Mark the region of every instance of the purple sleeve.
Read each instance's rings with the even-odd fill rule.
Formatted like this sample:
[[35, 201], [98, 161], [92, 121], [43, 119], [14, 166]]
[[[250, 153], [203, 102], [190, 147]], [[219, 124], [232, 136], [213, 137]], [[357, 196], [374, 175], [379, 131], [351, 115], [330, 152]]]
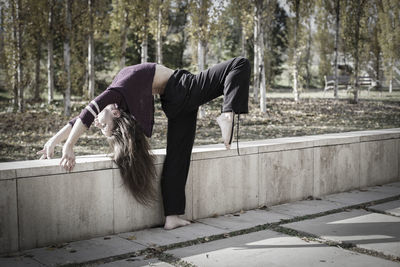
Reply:
[[120, 106], [123, 99], [121, 94], [116, 90], [106, 89], [103, 93], [99, 95], [94, 99], [83, 109], [79, 115], [69, 121], [69, 123], [73, 126], [78, 117], [79, 117], [85, 126], [86, 126], [88, 129], [94, 120], [96, 114], [97, 116], [107, 105], [115, 103]]
[[79, 115], [75, 117], [68, 122], [70, 125], [71, 123], [72, 128], [75, 122], [79, 116]]

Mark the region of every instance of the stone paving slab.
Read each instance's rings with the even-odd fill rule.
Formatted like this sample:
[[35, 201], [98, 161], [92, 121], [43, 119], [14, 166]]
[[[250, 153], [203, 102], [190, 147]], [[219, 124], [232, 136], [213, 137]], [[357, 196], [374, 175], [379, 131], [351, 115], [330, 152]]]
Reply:
[[385, 184], [385, 186], [389, 186], [400, 187], [400, 182], [393, 182], [395, 183], [391, 183]]
[[391, 215], [398, 216], [400, 217], [400, 200], [397, 200], [393, 201], [387, 202], [380, 204], [367, 207], [370, 209], [379, 211], [387, 213]]
[[107, 267], [137, 267], [148, 266], [167, 267], [173, 267], [173, 265], [171, 265], [165, 262], [159, 261], [160, 260], [154, 258], [150, 259], [144, 259], [144, 256], [141, 256], [137, 257], [133, 257], [126, 259], [108, 263], [98, 265], [96, 266]]
[[223, 234], [229, 231], [201, 223], [194, 222], [187, 226], [174, 229], [170, 230], [164, 230], [162, 227], [146, 229], [138, 231], [133, 232], [129, 232], [118, 234], [118, 236], [131, 240], [147, 247], [156, 246], [162, 246], [192, 240], [203, 237], [214, 235]]
[[361, 204], [367, 202], [379, 200], [400, 195], [400, 190], [398, 190], [398, 187], [390, 186], [381, 186], [380, 188], [376, 187], [373, 189], [357, 190], [329, 195], [320, 198], [322, 199], [345, 204], [349, 206]]
[[255, 210], [250, 210], [243, 213], [237, 213], [224, 215], [213, 218], [213, 217], [209, 218], [201, 219], [196, 220], [196, 221], [219, 228], [227, 230], [230, 232], [240, 230], [251, 228], [260, 225], [277, 222], [284, 219], [289, 219], [293, 218], [292, 216], [264, 210], [257, 209]]
[[193, 264], [197, 266], [207, 267], [222, 266], [232, 267], [237, 266], [291, 266], [301, 267], [320, 266], [372, 267], [381, 266], [399, 266], [398, 263], [383, 259], [353, 252], [351, 251], [323, 244], [313, 241], [307, 242], [297, 237], [294, 237], [268, 230], [266, 230], [247, 234], [186, 247], [166, 251], [165, 253], [169, 253], [185, 261]]
[[397, 183], [393, 184], [387, 184], [379, 186], [367, 187], [368, 191], [375, 192], [379, 192], [387, 194], [389, 196], [399, 196], [400, 194], [400, 183]]
[[321, 213], [321, 212], [325, 212], [330, 210], [339, 209], [348, 205], [343, 203], [326, 200], [320, 199], [322, 200], [305, 200], [287, 203], [282, 204], [273, 206], [268, 209], [270, 210], [279, 213], [285, 214], [294, 217], [302, 216]]
[[44, 265], [28, 257], [22, 256], [18, 256], [14, 257], [0, 257], [0, 266], [3, 267], [17, 267], [15, 266], [22, 267], [26, 267], [24, 266], [31, 267], [43, 267]]
[[307, 220], [284, 224], [281, 226], [304, 232], [310, 233], [318, 236], [324, 239], [340, 242], [354, 243], [359, 247], [376, 251], [396, 257], [400, 257], [400, 218], [384, 214], [368, 212], [364, 210], [357, 209], [346, 212], [342, 212]]
[[56, 266], [61, 264], [80, 263], [123, 254], [145, 249], [146, 247], [141, 245], [124, 239], [117, 236], [107, 236], [111, 239], [106, 239], [103, 237], [80, 241], [72, 242], [66, 246], [61, 248], [51, 248], [47, 247], [24, 251], [26, 254], [31, 255], [38, 261], [48, 266]]

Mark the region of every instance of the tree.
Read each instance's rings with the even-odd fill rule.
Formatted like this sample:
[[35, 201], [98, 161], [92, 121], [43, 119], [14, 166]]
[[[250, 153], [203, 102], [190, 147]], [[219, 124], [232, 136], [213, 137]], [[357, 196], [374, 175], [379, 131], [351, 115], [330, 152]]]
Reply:
[[[217, 32], [217, 23], [221, 8], [216, 1], [214, 4], [211, 0], [191, 0], [189, 3], [191, 11], [189, 15], [190, 17], [191, 23], [189, 27], [189, 33], [192, 41], [197, 43], [197, 61], [198, 71], [203, 71], [206, 67], [206, 60], [207, 46], [208, 40], [212, 39], [213, 35]], [[199, 117], [202, 118], [205, 114], [204, 110], [200, 106], [199, 113]], [[211, 12], [213, 15], [209, 16]]]
[[67, 80], [66, 81], [66, 85], [64, 95], [64, 113], [66, 116], [70, 116], [71, 110], [70, 96], [71, 92], [71, 79], [70, 56], [70, 38], [72, 30], [71, 15], [71, 1], [69, 0], [65, 0], [65, 23], [66, 27], [64, 39], [64, 69], [66, 76]]
[[334, 60], [335, 80], [334, 95], [337, 100], [338, 98], [338, 85], [339, 81], [338, 76], [338, 55], [339, 43], [340, 23], [340, 1], [342, 0], [335, 0], [335, 43], [334, 47], [335, 53]]
[[[255, 0], [255, 11], [254, 42], [254, 49], [255, 67], [256, 77], [254, 86], [260, 90], [260, 108], [261, 112], [266, 112], [266, 89], [264, 55], [264, 32], [266, 25], [271, 23], [274, 12], [273, 8], [275, 8], [276, 4], [274, 0], [269, 1], [259, 0]], [[271, 31], [267, 32], [268, 35]]]
[[289, 21], [290, 28], [289, 39], [289, 61], [292, 71], [294, 101], [299, 101], [301, 91], [309, 84], [310, 76], [311, 53], [310, 53], [312, 37], [311, 26], [311, 22], [314, 11], [314, 0], [303, 1], [297, 0], [290, 0], [289, 3], [292, 15]]
[[150, 24], [149, 16], [150, 10], [149, 1], [140, 1], [140, 4], [137, 4], [138, 10], [140, 10], [140, 14], [142, 14], [140, 22], [141, 30], [139, 34], [141, 41], [141, 63], [147, 62], [148, 60], [148, 47], [149, 27], [149, 22]]
[[276, 2], [274, 10], [275, 11], [271, 21], [267, 26], [266, 30], [268, 33], [265, 37], [265, 41], [266, 45], [264, 61], [265, 61], [266, 81], [266, 89], [269, 90], [274, 84], [275, 80], [283, 71], [283, 61], [287, 47], [287, 14], [285, 10]]
[[381, 1], [376, 1], [378, 7], [380, 34], [379, 38], [383, 56], [383, 60], [385, 65], [385, 75], [389, 80], [389, 92], [392, 92], [395, 64], [400, 58], [400, 38], [399, 34], [400, 30], [400, 2], [396, 0], [383, 0]]
[[176, 1], [172, 1], [170, 5], [168, 10], [165, 11], [168, 13], [168, 26], [166, 31], [165, 40], [163, 47], [163, 61], [167, 65], [172, 68], [182, 68], [188, 66], [187, 60], [185, 60], [184, 51], [186, 48], [189, 40], [187, 30], [186, 32], [188, 17], [188, 0], [178, 0]]
[[168, 23], [168, 13], [170, 4], [170, 0], [152, 0], [150, 7], [150, 13], [155, 18], [150, 20], [150, 30], [156, 38], [156, 62], [159, 64], [163, 64], [163, 53], [162, 49], [163, 43], [163, 38], [165, 37], [168, 26], [167, 21]]
[[40, 70], [40, 64], [42, 56], [42, 45], [44, 41], [43, 37], [45, 32], [46, 26], [46, 14], [45, 10], [46, 2], [47, 1], [42, 0], [33, 2], [25, 7], [30, 15], [26, 20], [26, 34], [24, 35], [24, 39], [29, 39], [33, 41], [29, 42], [34, 45], [27, 47], [28, 58], [33, 58], [34, 63], [34, 67], [29, 69], [34, 69], [34, 88], [33, 97], [34, 101], [40, 101], [40, 91], [41, 87]]
[[12, 64], [13, 76], [14, 109], [20, 112], [24, 112], [24, 101], [23, 70], [23, 50], [22, 42], [23, 26], [23, 22], [22, 9], [21, 0], [13, 0], [9, 2], [11, 14], [12, 34], [12, 41], [13, 45], [12, 50], [12, 58], [13, 66]]
[[126, 54], [128, 38], [128, 34], [131, 22], [130, 16], [133, 12], [132, 7], [126, 0], [113, 0], [112, 3], [113, 10], [111, 14], [111, 43], [112, 41], [116, 57], [119, 58], [119, 68], [122, 69], [126, 64]]
[[368, 1], [366, 0], [346, 0], [345, 3], [346, 3], [342, 11], [345, 15], [343, 20], [343, 25], [342, 38], [347, 51], [351, 54], [354, 66], [353, 81], [353, 88], [352, 92], [354, 96], [352, 103], [358, 103], [359, 85], [359, 81], [360, 65], [362, 61], [363, 53], [365, 53], [364, 47], [366, 43], [366, 24], [367, 18], [366, 13]]
[[48, 8], [47, 12], [48, 16], [47, 31], [47, 56], [48, 90], [48, 96], [47, 101], [49, 105], [53, 100], [54, 96], [54, 59], [53, 61], [54, 53], [53, 47], [54, 29], [54, 12], [55, 0], [47, 0], [47, 8]]
[[382, 51], [379, 38], [380, 40], [381, 34], [379, 24], [379, 12], [377, 2], [372, 3], [368, 11], [368, 17], [369, 17], [367, 30], [370, 37], [367, 43], [366, 51], [368, 51], [367, 58], [367, 70], [370, 76], [374, 78], [376, 82], [376, 89], [381, 92], [381, 78], [382, 74], [381, 70], [382, 60]]
[[298, 90], [298, 78], [299, 80], [298, 74], [299, 62], [298, 57], [299, 59], [298, 50], [298, 45], [300, 21], [300, 0], [292, 0], [288, 3], [290, 3], [291, 9], [294, 14], [294, 16], [292, 24], [292, 33], [293, 39], [291, 40], [292, 56], [292, 60], [291, 64], [293, 69], [293, 88], [294, 100], [297, 102], [299, 99], [300, 93]]
[[[315, 36], [316, 45], [319, 57], [319, 61], [318, 72], [320, 79], [320, 84], [324, 86], [324, 76], [331, 75], [332, 71], [332, 52], [335, 51], [334, 56], [335, 57], [334, 64], [336, 70], [337, 62], [337, 40], [334, 33], [330, 30], [335, 24], [334, 8], [331, 1], [327, 0], [318, 0], [317, 3], [316, 21], [317, 29]], [[335, 32], [337, 32], [336, 29], [335, 27]]]
[[94, 7], [93, 2], [96, 0], [88, 0], [88, 12], [89, 24], [88, 45], [88, 73], [89, 79], [88, 90], [89, 98], [92, 99], [94, 98], [95, 76], [94, 75], [95, 70], [94, 61], [94, 26], [93, 19]]

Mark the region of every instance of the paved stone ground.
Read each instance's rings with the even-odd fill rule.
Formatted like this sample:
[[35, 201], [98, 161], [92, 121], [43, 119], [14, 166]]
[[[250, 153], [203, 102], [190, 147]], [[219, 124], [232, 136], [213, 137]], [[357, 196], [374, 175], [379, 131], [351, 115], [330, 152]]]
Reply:
[[52, 246], [24, 251], [0, 257], [0, 266], [163, 266], [324, 266], [400, 266], [400, 182], [330, 195], [318, 199], [306, 200], [216, 217], [197, 220], [188, 226], [168, 231], [161, 228], [154, 228], [56, 245]]

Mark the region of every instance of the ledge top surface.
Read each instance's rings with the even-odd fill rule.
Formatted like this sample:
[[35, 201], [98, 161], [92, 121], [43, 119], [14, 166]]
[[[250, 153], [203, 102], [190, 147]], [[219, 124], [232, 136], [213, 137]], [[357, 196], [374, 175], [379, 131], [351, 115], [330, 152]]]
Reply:
[[[297, 149], [327, 145], [332, 145], [361, 142], [366, 141], [374, 141], [386, 139], [400, 138], [400, 128], [359, 131], [302, 136], [276, 138], [241, 142], [239, 139], [239, 147], [241, 155], [287, 150]], [[0, 163], [0, 180], [27, 177], [46, 175], [50, 175], [68, 173], [59, 164], [60, 158], [46, 160], [33, 160], [6, 162]], [[107, 154], [76, 156], [76, 164], [72, 172], [92, 171], [117, 168], [116, 164], [111, 160], [111, 155]], [[236, 143], [233, 142], [230, 150], [226, 150], [223, 144], [213, 144], [193, 147], [192, 154], [192, 160], [196, 160], [216, 158], [233, 156], [237, 156]], [[166, 153], [166, 149], [155, 149], [151, 151], [156, 157], [156, 164], [162, 164]]]

